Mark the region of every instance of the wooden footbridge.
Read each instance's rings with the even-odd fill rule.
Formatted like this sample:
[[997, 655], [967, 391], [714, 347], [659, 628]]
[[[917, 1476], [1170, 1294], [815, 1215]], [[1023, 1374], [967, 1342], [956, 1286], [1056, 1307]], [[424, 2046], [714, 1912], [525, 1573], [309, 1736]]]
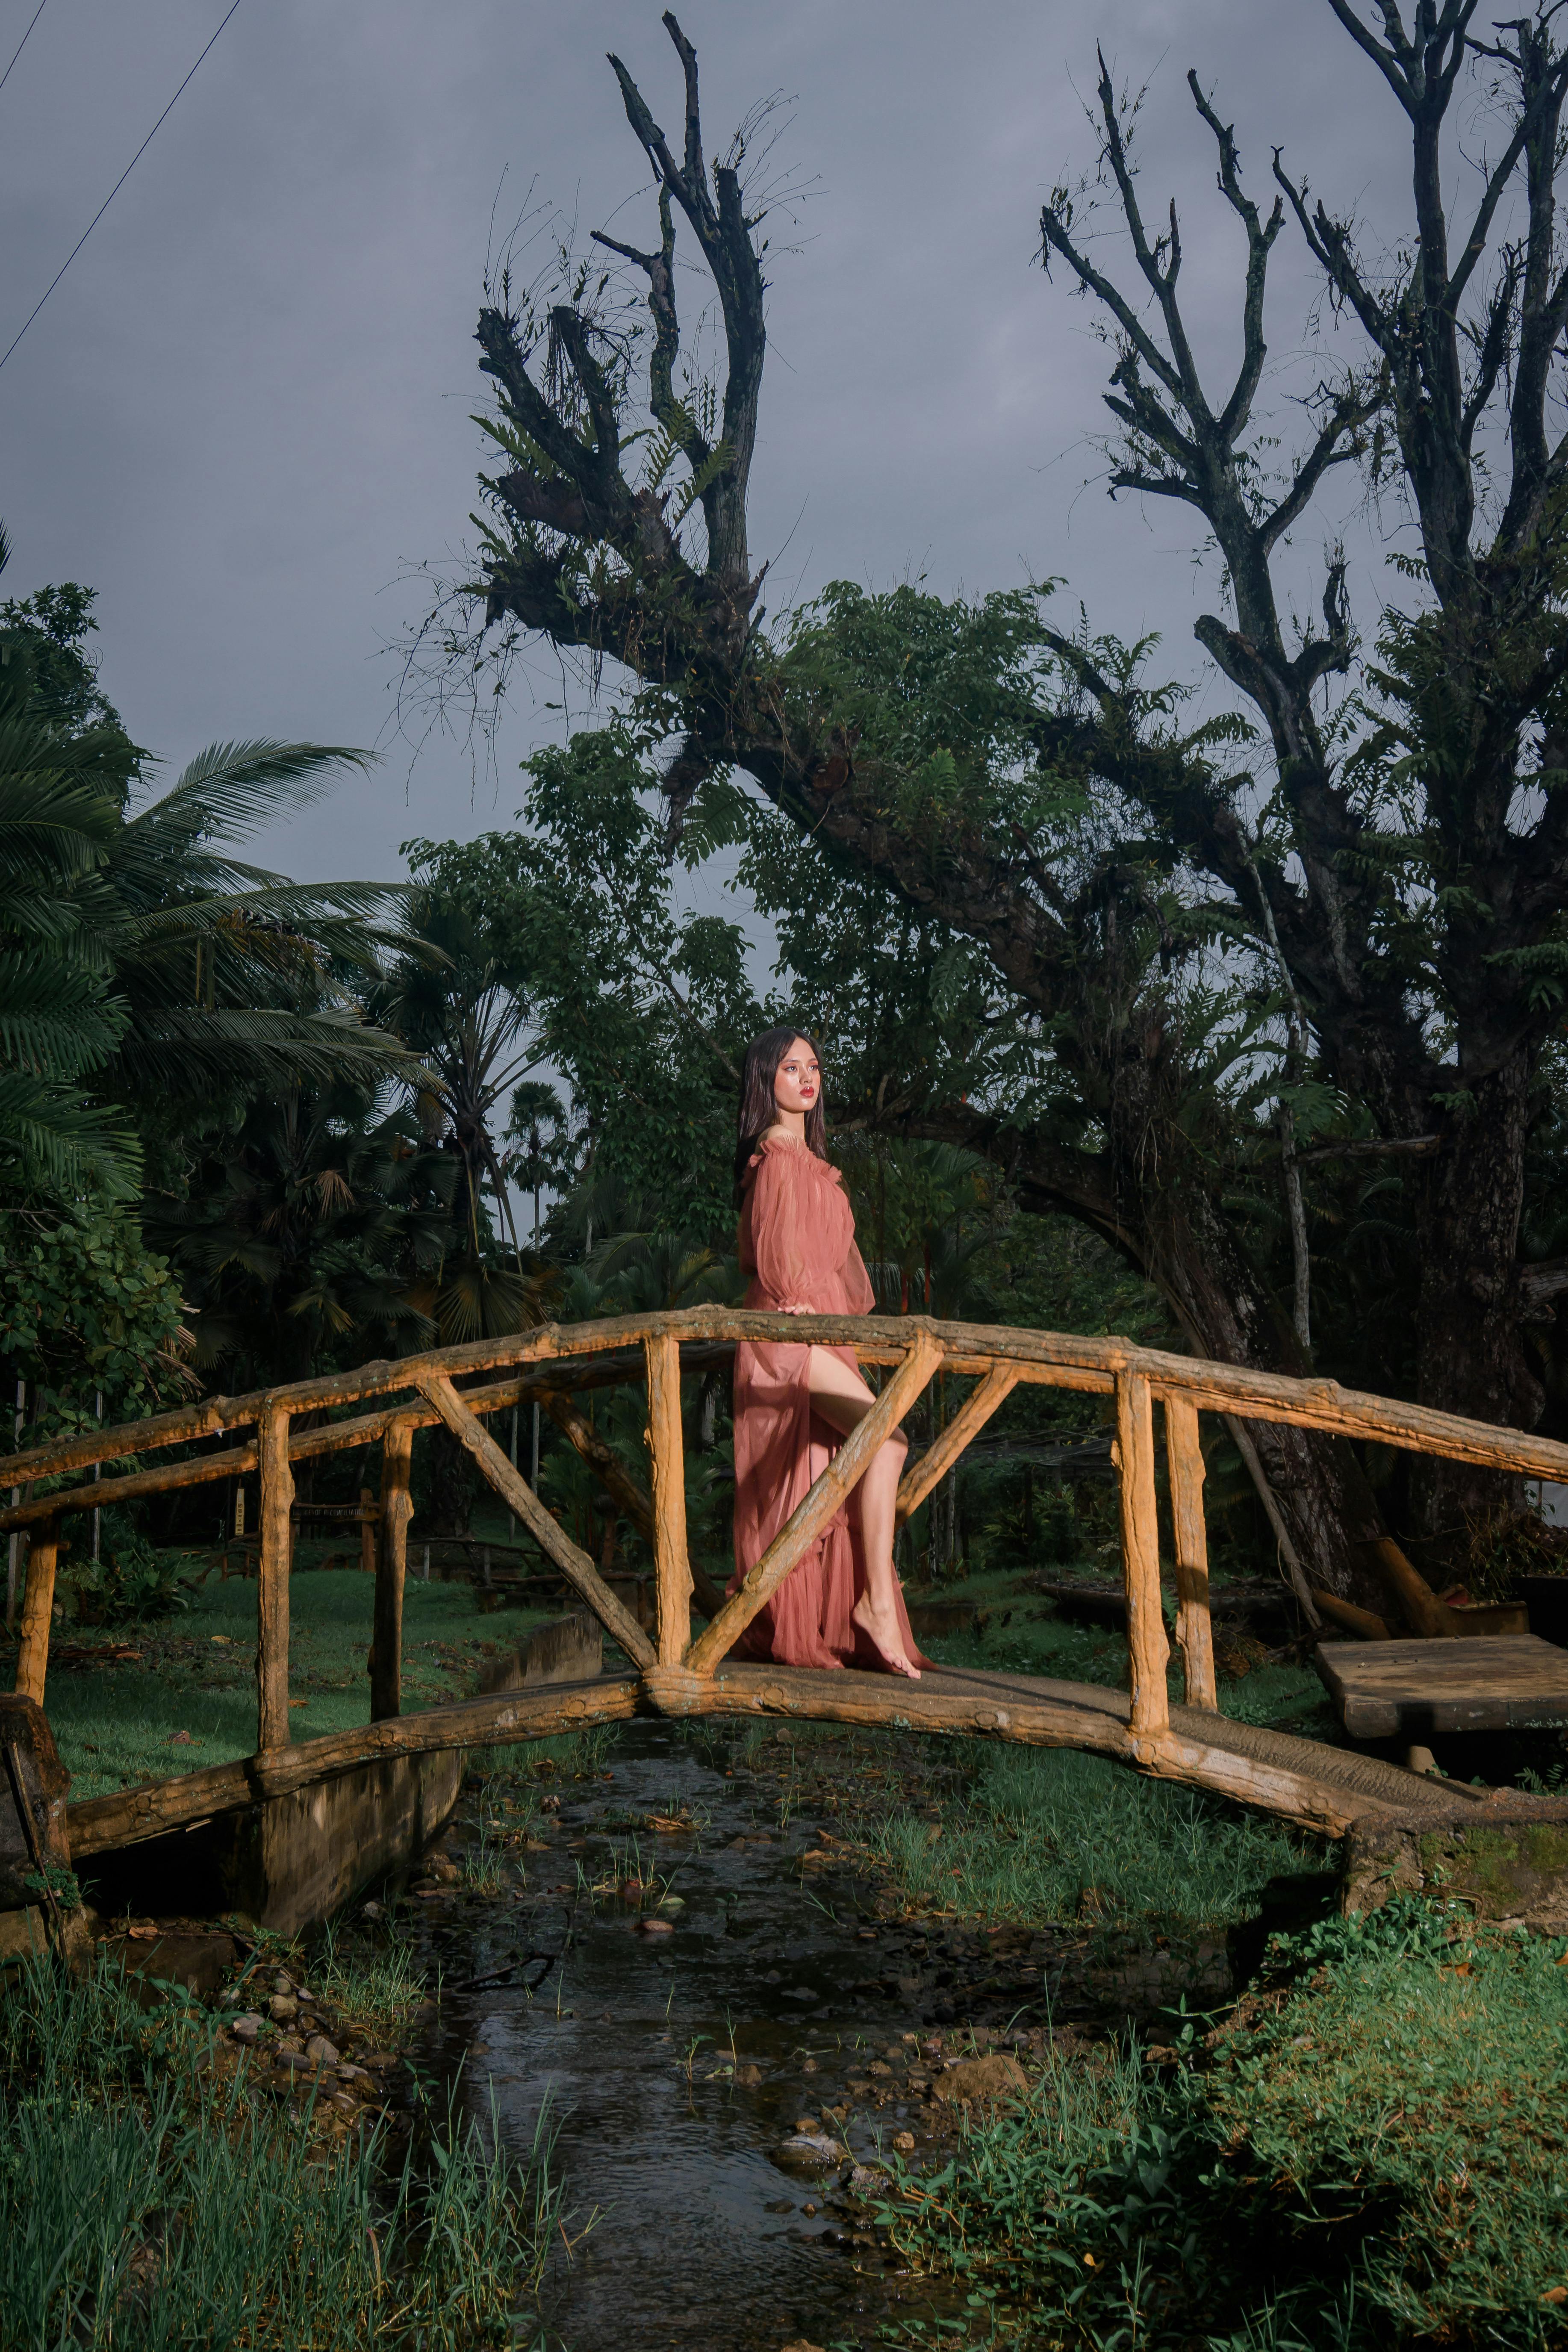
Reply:
[[[825, 1720], [1093, 1749], [1150, 1774], [1218, 1791], [1333, 1836], [1367, 1812], [1451, 1805], [1462, 1790], [1349, 1751], [1230, 1721], [1217, 1712], [1210, 1628], [1199, 1414], [1285, 1423], [1568, 1481], [1568, 1446], [1380, 1398], [1099, 1339], [906, 1318], [791, 1317], [708, 1308], [557, 1326], [332, 1374], [240, 1398], [217, 1397], [0, 1459], [0, 1489], [31, 1484], [26, 1498], [0, 1512], [0, 1529], [28, 1528], [31, 1540], [16, 1690], [45, 1704], [59, 1522], [103, 1505], [260, 1471], [257, 1752], [253, 1756], [71, 1806], [70, 1846], [78, 1859], [237, 1810], [389, 1757], [528, 1739], [646, 1713]], [[1044, 1385], [1113, 1398], [1130, 1663], [1128, 1690], [971, 1670], [932, 1671], [917, 1684], [858, 1671], [817, 1672], [731, 1662], [731, 1646], [842, 1505], [873, 1454], [940, 1370], [973, 1382], [954, 1418], [903, 1476], [900, 1518], [918, 1507], [1016, 1385]], [[626, 1655], [629, 1668], [586, 1682], [500, 1694], [404, 1714], [401, 1707], [402, 1621], [414, 1431], [444, 1423]], [[714, 1366], [742, 1339], [847, 1346], [885, 1370], [878, 1401], [733, 1595], [694, 1634], [683, 1472], [681, 1375]], [[380, 1448], [380, 1496], [370, 1675], [372, 1721], [363, 1728], [293, 1743], [289, 1733], [289, 1577], [295, 1463], [347, 1449]], [[485, 1420], [521, 1402], [543, 1407], [653, 1548], [658, 1601], [651, 1639], [493, 1441]], [[579, 1391], [646, 1382], [649, 1487], [642, 1488], [574, 1406]], [[1163, 1423], [1184, 1703], [1170, 1705], [1156, 1496], [1156, 1403]]]

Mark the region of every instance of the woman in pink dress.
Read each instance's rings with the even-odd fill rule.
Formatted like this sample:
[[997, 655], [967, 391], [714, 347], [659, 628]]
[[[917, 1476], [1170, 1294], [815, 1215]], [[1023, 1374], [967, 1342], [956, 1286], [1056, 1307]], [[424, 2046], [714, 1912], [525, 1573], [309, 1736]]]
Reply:
[[[748, 1050], [742, 1081], [736, 1166], [740, 1265], [750, 1276], [747, 1307], [795, 1314], [864, 1314], [874, 1307], [874, 1293], [854, 1238], [854, 1218], [837, 1171], [826, 1159], [819, 1059], [812, 1041], [791, 1027], [764, 1033]], [[736, 1643], [735, 1655], [819, 1669], [851, 1664], [918, 1678], [921, 1664], [893, 1561], [896, 1495], [908, 1448], [900, 1431], [884, 1442], [850, 1498]], [[848, 1348], [742, 1342], [737, 1348], [734, 1381], [735, 1591], [793, 1513], [841, 1444], [876, 1401]]]

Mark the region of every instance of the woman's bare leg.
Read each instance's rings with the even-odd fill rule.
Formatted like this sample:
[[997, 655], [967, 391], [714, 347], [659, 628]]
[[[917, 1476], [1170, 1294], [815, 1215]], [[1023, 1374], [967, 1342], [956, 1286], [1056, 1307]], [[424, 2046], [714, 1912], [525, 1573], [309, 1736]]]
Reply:
[[[919, 1670], [906, 1652], [895, 1602], [897, 1577], [893, 1560], [897, 1493], [908, 1450], [901, 1435], [885, 1441], [862, 1476], [856, 1492], [867, 1570], [867, 1591], [854, 1606], [853, 1622], [870, 1638], [890, 1671], [918, 1680]], [[814, 1410], [843, 1434], [849, 1434], [878, 1400], [861, 1376], [827, 1349], [815, 1345], [810, 1350], [807, 1381]]]

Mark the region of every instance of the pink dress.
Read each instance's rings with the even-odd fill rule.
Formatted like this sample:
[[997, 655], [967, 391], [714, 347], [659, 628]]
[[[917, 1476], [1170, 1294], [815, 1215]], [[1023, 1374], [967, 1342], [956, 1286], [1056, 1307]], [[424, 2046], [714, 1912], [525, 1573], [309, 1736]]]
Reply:
[[[768, 1138], [759, 1145], [746, 1186], [737, 1237], [741, 1266], [751, 1277], [745, 1305], [773, 1312], [802, 1307], [827, 1315], [864, 1314], [874, 1307], [874, 1293], [854, 1238], [854, 1216], [836, 1169], [791, 1139]], [[812, 1412], [807, 1383], [809, 1348], [804, 1344], [741, 1342], [736, 1350], [733, 1404], [735, 1479], [733, 1593], [786, 1522], [843, 1442], [840, 1433]], [[879, 1654], [850, 1618], [867, 1580], [858, 1516], [852, 1497], [741, 1636], [732, 1655], [814, 1668], [881, 1664]], [[900, 1591], [896, 1604], [907, 1655], [920, 1664]], [[854, 1369], [854, 1350], [847, 1348], [831, 1351]]]

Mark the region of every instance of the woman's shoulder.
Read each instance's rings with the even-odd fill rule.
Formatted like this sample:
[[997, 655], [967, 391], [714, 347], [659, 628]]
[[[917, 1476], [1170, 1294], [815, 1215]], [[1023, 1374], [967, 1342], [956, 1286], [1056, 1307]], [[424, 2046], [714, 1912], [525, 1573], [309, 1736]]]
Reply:
[[784, 1164], [802, 1167], [806, 1172], [815, 1173], [837, 1184], [840, 1181], [839, 1171], [831, 1162], [818, 1157], [805, 1141], [783, 1128], [768, 1129], [756, 1140], [751, 1163], [752, 1168], [759, 1168], [763, 1159], [777, 1156]]

